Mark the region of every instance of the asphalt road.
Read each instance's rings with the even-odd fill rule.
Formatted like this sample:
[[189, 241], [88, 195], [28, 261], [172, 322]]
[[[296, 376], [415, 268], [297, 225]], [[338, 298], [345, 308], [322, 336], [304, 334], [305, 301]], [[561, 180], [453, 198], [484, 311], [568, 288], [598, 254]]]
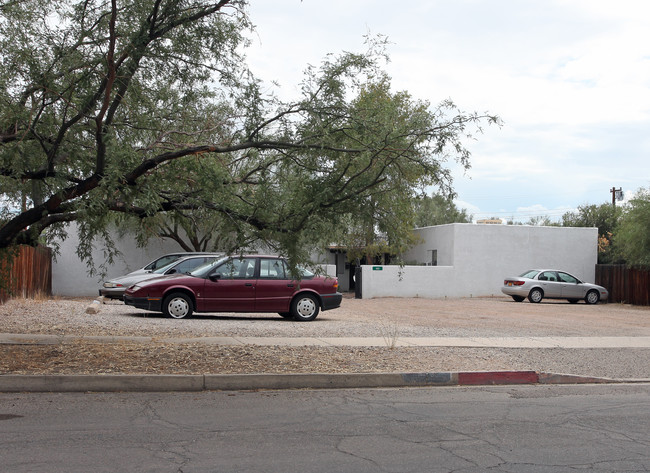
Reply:
[[650, 467], [650, 384], [632, 385], [456, 387], [445, 388], [245, 392], [57, 394], [0, 394], [0, 470], [8, 472], [204, 472], [440, 472], [503, 472], [648, 471]]

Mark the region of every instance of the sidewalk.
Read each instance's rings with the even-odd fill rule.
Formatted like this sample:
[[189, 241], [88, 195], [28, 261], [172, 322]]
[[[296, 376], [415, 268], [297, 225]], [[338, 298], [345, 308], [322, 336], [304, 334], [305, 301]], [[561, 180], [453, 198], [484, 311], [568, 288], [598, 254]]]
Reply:
[[[534, 384], [565, 384], [650, 382], [650, 379], [609, 379], [530, 371], [498, 371], [494, 372], [356, 373], [250, 374], [144, 375], [23, 375], [0, 374], [0, 392], [155, 392], [229, 390], [368, 388]], [[650, 337], [435, 337], [211, 337], [177, 338], [97, 336], [80, 336], [0, 333], [0, 344], [25, 345], [52, 345], [68, 343], [80, 340], [100, 344], [129, 342], [136, 343], [202, 343], [212, 345], [235, 346], [399, 347], [519, 348], [552, 349], [629, 348], [650, 348]]]
[[397, 347], [452, 347], [475, 348], [568, 348], [572, 349], [589, 348], [650, 348], [650, 336], [632, 337], [473, 337], [314, 337], [238, 337], [234, 336], [178, 338], [99, 336], [82, 336], [27, 334], [5, 334], [0, 334], [0, 344], [58, 344], [78, 340], [101, 343], [139, 342], [144, 343], [158, 342], [163, 343], [202, 343], [216, 345], [239, 346], [249, 345], [254, 346], [304, 346]]

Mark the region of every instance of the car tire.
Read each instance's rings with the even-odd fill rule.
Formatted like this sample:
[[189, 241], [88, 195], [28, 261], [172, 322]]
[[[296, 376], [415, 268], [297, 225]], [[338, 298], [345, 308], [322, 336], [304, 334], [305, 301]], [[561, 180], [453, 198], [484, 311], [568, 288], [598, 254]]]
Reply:
[[312, 321], [317, 317], [320, 307], [319, 303], [315, 296], [306, 293], [304, 294], [300, 294], [293, 299], [291, 306], [291, 314], [294, 320], [299, 321]]
[[535, 288], [530, 291], [528, 298], [531, 303], [540, 303], [542, 300], [544, 295], [542, 290], [538, 288]]
[[597, 290], [591, 290], [586, 294], [585, 298], [585, 302], [588, 304], [596, 304], [599, 302], [600, 296]]
[[163, 314], [167, 317], [178, 319], [188, 318], [191, 317], [193, 310], [193, 304], [191, 298], [187, 295], [181, 292], [177, 292], [169, 295], [164, 298], [162, 306]]
[[525, 298], [526, 297], [518, 296], [511, 296], [514, 301], [517, 302], [522, 302]]
[[568, 299], [568, 302], [572, 304], [576, 304], [578, 301], [578, 299]]

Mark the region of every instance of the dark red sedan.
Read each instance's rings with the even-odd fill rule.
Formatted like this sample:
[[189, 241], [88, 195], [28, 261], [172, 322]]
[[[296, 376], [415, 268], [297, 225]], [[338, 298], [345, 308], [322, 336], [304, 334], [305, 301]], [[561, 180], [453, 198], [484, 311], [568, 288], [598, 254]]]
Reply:
[[128, 288], [124, 296], [124, 302], [137, 308], [163, 313], [167, 316], [180, 319], [189, 317], [195, 312], [277, 312], [283, 317], [301, 321], [315, 320], [319, 312], [340, 307], [342, 296], [338, 291], [338, 279], [316, 275], [302, 268], [301, 280], [292, 279], [286, 261], [280, 257], [252, 255], [240, 257], [226, 257], [199, 267], [188, 274], [176, 274], [142, 281]]

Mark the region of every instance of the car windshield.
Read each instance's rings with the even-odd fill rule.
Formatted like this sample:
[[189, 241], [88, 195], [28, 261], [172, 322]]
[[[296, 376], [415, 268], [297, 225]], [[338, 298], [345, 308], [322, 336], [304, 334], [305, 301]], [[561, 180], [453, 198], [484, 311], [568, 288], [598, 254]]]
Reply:
[[166, 255], [148, 264], [144, 269], [157, 272], [157, 270], [167, 266], [172, 263], [176, 261], [182, 257], [182, 255]]
[[213, 268], [220, 264], [229, 258], [220, 258], [215, 260], [205, 263], [195, 268], [195, 269], [188, 273], [191, 276], [205, 278], [211, 272]]
[[168, 270], [177, 264], [177, 260], [174, 260], [173, 262], [159, 268], [153, 271], [154, 274], [163, 274]]
[[532, 279], [541, 271], [535, 270], [529, 270], [519, 276], [520, 277], [525, 278]]

